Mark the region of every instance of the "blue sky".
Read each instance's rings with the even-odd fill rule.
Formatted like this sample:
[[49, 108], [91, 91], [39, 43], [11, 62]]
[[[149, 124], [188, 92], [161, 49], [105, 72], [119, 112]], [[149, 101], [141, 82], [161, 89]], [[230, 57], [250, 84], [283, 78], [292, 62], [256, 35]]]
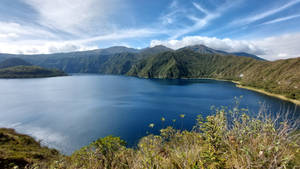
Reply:
[[0, 53], [22, 53], [27, 54], [78, 51], [102, 48], [117, 45], [140, 48], [161, 44], [176, 49], [188, 45], [203, 44], [213, 48], [233, 52], [238, 52], [242, 51], [252, 53], [271, 60], [300, 56], [299, 46], [300, 42], [300, 0], [192, 0], [0, 0]]

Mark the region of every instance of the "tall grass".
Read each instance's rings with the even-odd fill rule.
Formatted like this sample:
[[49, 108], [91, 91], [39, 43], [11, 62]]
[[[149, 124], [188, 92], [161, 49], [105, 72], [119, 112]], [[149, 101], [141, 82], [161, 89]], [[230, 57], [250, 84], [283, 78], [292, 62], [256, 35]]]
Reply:
[[96, 169], [112, 168], [117, 169], [134, 169], [151, 168], [182, 169], [219, 168], [235, 168], [239, 169], [254, 168], [262, 169], [269, 168], [300, 168], [300, 133], [298, 130], [298, 122], [292, 122], [277, 116], [275, 118], [261, 113], [254, 117], [249, 116], [246, 109], [240, 109], [236, 107], [232, 111], [224, 108], [215, 109], [215, 114], [204, 118], [198, 117], [197, 123], [192, 131], [182, 131], [169, 127], [160, 130], [160, 135], [149, 135], [140, 139], [136, 149], [126, 148], [124, 141], [117, 137], [109, 136], [98, 140], [79, 150], [69, 157], [65, 157], [58, 161], [56, 161], [48, 168], [67, 168], [73, 169], [77, 168]]

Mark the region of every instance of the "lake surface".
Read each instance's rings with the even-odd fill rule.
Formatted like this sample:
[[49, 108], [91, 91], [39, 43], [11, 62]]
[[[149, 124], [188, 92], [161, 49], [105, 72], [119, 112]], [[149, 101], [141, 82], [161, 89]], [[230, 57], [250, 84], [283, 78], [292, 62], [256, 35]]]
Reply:
[[[147, 132], [152, 133], [156, 133], [163, 127], [170, 125], [180, 129], [191, 129], [195, 122], [198, 114], [205, 116], [211, 113], [210, 106], [234, 106], [234, 97], [244, 96], [241, 102], [241, 107], [247, 108], [253, 112], [258, 112], [262, 103], [266, 104], [269, 112], [277, 112], [288, 109], [291, 111], [296, 111], [296, 118], [299, 118], [300, 108], [291, 103], [258, 93], [244, 89], [238, 88], [233, 83], [229, 82], [210, 80], [151, 80], [120, 76], [86, 75], [73, 75], [73, 76], [49, 78], [31, 79], [22, 79], [0, 80], [0, 127], [14, 128], [18, 131], [32, 136], [39, 140], [44, 144], [59, 149], [64, 153], [69, 154], [83, 146], [88, 144], [100, 137], [111, 135], [118, 136], [127, 141], [130, 146], [137, 144], [140, 137], [147, 135]], [[154, 128], [149, 128], [149, 123], [155, 123]], [[182, 120], [179, 116], [181, 114], [186, 114]], [[161, 122], [162, 117], [166, 118], [165, 123]], [[171, 120], [177, 119], [175, 123]]]

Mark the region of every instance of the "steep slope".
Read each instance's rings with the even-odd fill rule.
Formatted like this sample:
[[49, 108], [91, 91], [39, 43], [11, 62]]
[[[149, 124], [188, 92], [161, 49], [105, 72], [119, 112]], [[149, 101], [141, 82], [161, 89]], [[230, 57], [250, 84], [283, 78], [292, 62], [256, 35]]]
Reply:
[[296, 58], [276, 61], [272, 62], [260, 62], [251, 66], [242, 72], [243, 76], [240, 80], [242, 85], [250, 86], [263, 89], [269, 92], [280, 94], [288, 97], [294, 99], [300, 100], [300, 57]]
[[230, 53], [220, 50], [216, 50], [208, 47], [204, 45], [193, 45], [191, 46], [187, 46], [183, 48], [182, 48], [178, 50], [189, 50], [193, 51], [197, 53], [204, 54], [214, 54], [227, 55], [231, 55], [247, 57], [259, 60], [265, 60], [255, 55], [244, 52], [238, 52]]
[[130, 48], [122, 46], [112, 46], [114, 47], [104, 48], [106, 49], [101, 49], [99, 50], [102, 55], [118, 54], [119, 53], [138, 53], [139, 51], [138, 49]]
[[47, 77], [64, 76], [67, 75], [63, 72], [56, 69], [48, 69], [42, 68], [38, 66], [15, 66], [13, 67], [12, 67], [0, 69], [0, 78], [34, 78]]
[[1, 62], [0, 63], [0, 69], [5, 68], [16, 66], [29, 66], [33, 65], [29, 63], [22, 59], [18, 58], [10, 58], [5, 60]]
[[[118, 54], [106, 55], [91, 55], [87, 56], [67, 57], [58, 58], [50, 57], [46, 58], [38, 63], [36, 64], [43, 67], [50, 68], [54, 68], [62, 70], [65, 72], [72, 73], [90, 73], [115, 74], [118, 72], [124, 72], [124, 70], [128, 71], [130, 68], [133, 63], [139, 58], [139, 54], [135, 53], [116, 53]], [[129, 68], [125, 68], [125, 67], [129, 67]]]
[[156, 54], [169, 51], [173, 51], [173, 50], [162, 45], [157, 45], [159, 46], [153, 46], [155, 47], [141, 49], [139, 53], [142, 55], [147, 56]]
[[191, 46], [187, 46], [180, 49], [178, 50], [190, 50], [197, 53], [204, 54], [227, 54], [227, 53], [223, 51], [219, 51], [205, 46], [206, 45], [193, 45]]
[[[93, 50], [88, 51], [84, 51], [65, 53], [46, 54], [34, 55], [18, 55], [4, 54], [0, 54], [0, 61], [2, 61], [9, 58], [13, 58], [17, 57], [22, 59], [34, 65], [38, 65], [42, 67], [49, 68], [54, 68], [62, 70], [69, 73], [94, 73], [117, 72], [123, 72], [123, 70], [118, 70], [119, 65], [109, 65], [110, 63], [114, 64], [118, 62], [113, 59], [118, 59], [121, 55], [126, 56], [129, 54], [130, 57], [126, 59], [127, 58], [121, 57], [129, 62], [126, 63], [134, 63], [145, 58], [161, 53], [166, 52], [175, 51], [171, 49], [161, 45], [150, 48], [145, 48], [140, 50], [121, 46], [114, 46], [109, 48]], [[179, 50], [191, 50], [198, 53], [203, 54], [211, 54], [232, 55], [223, 51], [214, 50], [203, 45], [195, 45], [193, 46], [188, 46]], [[252, 55], [245, 53], [239, 53], [236, 55], [242, 55], [247, 57], [251, 57]], [[108, 70], [110, 69], [117, 69], [114, 71]], [[112, 67], [117, 66], [114, 68]]]
[[259, 60], [266, 60], [255, 55], [243, 52], [232, 52], [234, 53], [229, 53], [236, 56], [241, 56], [248, 57]]
[[[87, 72], [83, 69], [86, 69], [86, 65], [93, 65], [97, 60], [102, 62], [102, 61], [107, 59], [107, 57], [122, 53], [131, 53], [136, 54], [141, 50], [120, 46], [116, 46], [108, 48], [86, 51], [73, 52], [65, 53], [43, 54], [31, 55], [4, 54], [0, 54], [0, 62], [9, 58], [20, 58], [34, 65], [37, 65], [48, 68], [55, 68], [63, 70], [62, 68], [69, 70], [73, 73], [80, 73], [80, 71], [85, 72]], [[75, 68], [79, 65], [82, 68]], [[70, 66], [74, 65], [75, 67], [70, 68]], [[88, 68], [93, 70], [95, 69], [93, 68]], [[70, 62], [73, 64], [68, 64]]]
[[37, 164], [42, 165], [38, 168], [44, 168], [48, 166], [53, 160], [57, 159], [61, 156], [59, 152], [54, 149], [50, 149], [46, 147], [42, 147], [39, 142], [35, 141], [32, 137], [25, 135], [17, 133], [12, 129], [0, 128], [0, 168], [25, 168], [25, 166], [32, 164]]
[[159, 54], [149, 58], [145, 59], [138, 64], [133, 66], [133, 68], [127, 73], [130, 75], [148, 78], [205, 78], [212, 77], [217, 78], [238, 79], [241, 71], [249, 65], [259, 62], [253, 59], [235, 56], [229, 56], [214, 54], [200, 54], [193, 51], [189, 49], [183, 49], [173, 52], [167, 52]]
[[136, 50], [131, 48], [121, 47], [113, 47], [109, 48], [83, 52], [63, 53], [59, 54], [43, 55], [23, 55], [22, 58], [29, 61], [31, 63], [47, 68], [54, 68], [62, 70], [69, 73], [91, 73], [114, 74], [124, 74], [131, 68], [132, 64], [137, 62], [142, 59], [162, 52], [172, 50], [162, 46], [158, 46], [156, 47], [143, 49], [141, 50]]
[[280, 94], [292, 99], [300, 100], [300, 58], [275, 61], [276, 62], [263, 61], [250, 58], [230, 55], [208, 54], [200, 54], [189, 49], [181, 49], [174, 52], [166, 52], [144, 59], [140, 62], [131, 68], [127, 75], [132, 76], [136, 76], [146, 78], [215, 78], [219, 79], [239, 81], [242, 85], [255, 87], [256, 88], [260, 88], [273, 93]]

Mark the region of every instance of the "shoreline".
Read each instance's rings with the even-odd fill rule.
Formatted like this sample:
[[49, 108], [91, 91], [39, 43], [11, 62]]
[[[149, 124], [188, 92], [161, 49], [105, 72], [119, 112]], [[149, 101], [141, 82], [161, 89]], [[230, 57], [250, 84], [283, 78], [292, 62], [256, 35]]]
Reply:
[[[248, 86], [241, 85], [241, 83], [239, 81], [229, 80], [213, 78], [198, 78], [201, 79], [205, 79], [221, 81], [225, 81], [234, 83], [236, 86], [236, 87], [249, 90], [264, 94], [269, 96], [273, 97], [286, 101], [288, 101], [295, 104], [295, 105], [300, 106], [300, 100], [291, 99], [283, 95], [279, 94], [277, 94], [265, 91], [264, 89], [260, 89]], [[185, 78], [188, 79], [190, 78]]]
[[253, 91], [267, 95], [273, 97], [283, 100], [288, 101], [295, 104], [296, 105], [300, 106], [300, 100], [291, 99], [283, 95], [279, 94], [277, 94], [265, 91], [264, 89], [260, 89], [248, 86], [241, 85], [241, 83], [239, 81], [229, 80], [213, 78], [181, 78], [184, 79], [204, 79], [213, 80], [222, 81], [231, 82], [235, 84], [236, 86], [236, 87], [245, 89]]
[[[264, 89], [260, 89], [248, 86], [240, 85], [242, 84], [238, 81], [222, 79], [214, 78], [181, 78], [179, 79], [192, 80], [199, 80], [203, 79], [210, 80], [222, 81], [234, 83], [236, 86], [236, 87], [245, 89], [253, 91], [267, 95], [273, 97], [286, 101], [288, 101], [298, 106], [300, 106], [300, 100], [291, 99], [283, 95], [279, 94], [277, 94], [265, 91]], [[162, 79], [160, 78], [152, 78], [155, 79]], [[147, 79], [149, 78], [144, 78]]]
[[288, 101], [294, 103], [294, 104], [299, 106], [300, 105], [300, 101], [299, 100], [291, 99], [285, 96], [278, 94], [271, 93], [266, 91], [262, 89], [258, 89], [253, 87], [248, 86], [244, 86], [240, 84], [240, 83], [236, 81], [231, 81], [236, 84], [236, 87], [245, 89], [253, 91], [264, 94], [270, 96], [278, 98], [282, 100]]

